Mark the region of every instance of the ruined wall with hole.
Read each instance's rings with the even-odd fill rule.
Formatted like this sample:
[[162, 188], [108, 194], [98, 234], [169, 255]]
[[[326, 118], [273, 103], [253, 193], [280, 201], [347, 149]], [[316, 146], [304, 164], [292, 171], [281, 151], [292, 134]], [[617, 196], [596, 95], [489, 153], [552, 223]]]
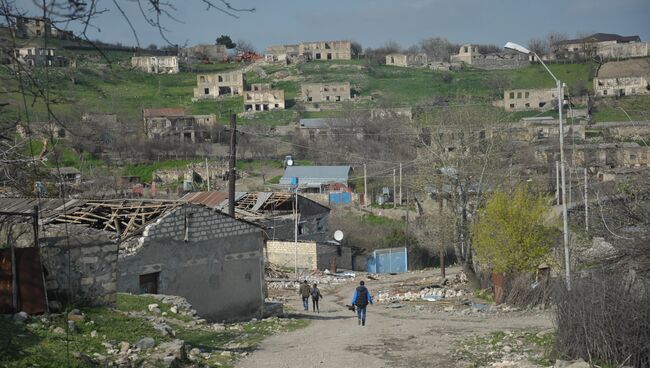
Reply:
[[143, 281], [154, 282], [157, 293], [184, 296], [203, 318], [215, 321], [261, 318], [264, 299], [263, 294], [263, 249], [265, 236], [261, 228], [200, 205], [184, 205], [147, 226], [140, 237], [124, 243], [120, 249], [118, 277], [118, 290], [136, 294], [145, 292]]

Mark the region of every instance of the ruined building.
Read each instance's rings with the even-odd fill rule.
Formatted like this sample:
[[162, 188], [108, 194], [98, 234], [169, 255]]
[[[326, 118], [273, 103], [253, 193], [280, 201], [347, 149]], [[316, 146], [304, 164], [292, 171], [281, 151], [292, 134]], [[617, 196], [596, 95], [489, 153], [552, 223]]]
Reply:
[[600, 57], [606, 59], [621, 59], [637, 57], [645, 57], [650, 55], [648, 42], [642, 42], [638, 35], [630, 36], [623, 36], [616, 34], [596, 33], [580, 39], [574, 39], [556, 42], [551, 47], [551, 51], [548, 57], [550, 59], [570, 59], [578, 57]]
[[228, 54], [225, 45], [220, 45], [201, 44], [194, 46], [179, 49], [179, 56], [182, 61], [187, 63], [210, 62], [220, 62], [228, 58]]
[[74, 39], [74, 34], [70, 31], [61, 30], [52, 25], [51, 19], [40, 17], [17, 17], [16, 20], [16, 29], [15, 27], [16, 36], [20, 38], [27, 38], [47, 36], [49, 37], [63, 39]]
[[201, 74], [197, 75], [197, 86], [194, 90], [194, 99], [213, 99], [225, 95], [240, 95], [243, 93], [245, 84], [242, 70], [235, 71], [212, 74]]
[[131, 59], [132, 68], [151, 74], [175, 74], [179, 72], [178, 57], [176, 56], [133, 56]]
[[273, 45], [266, 48], [265, 59], [268, 62], [287, 62], [296, 60], [300, 56], [299, 45]]
[[636, 59], [606, 63], [600, 67], [598, 74], [593, 81], [594, 92], [596, 96], [612, 96], [643, 95], [650, 94], [650, 59]]
[[29, 66], [42, 67], [46, 66], [53, 67], [63, 67], [68, 66], [68, 60], [64, 56], [58, 55], [56, 48], [23, 47], [15, 50], [15, 57], [19, 63], [23, 63]]
[[213, 137], [213, 132], [217, 130], [217, 123], [215, 115], [211, 114], [207, 115], [186, 115], [184, 108], [162, 108], [160, 109], [143, 109], [143, 119], [145, 132], [149, 139], [160, 140], [168, 140], [174, 142], [189, 142], [196, 143], [200, 142], [211, 141]]
[[397, 53], [395, 54], [390, 54], [386, 55], [386, 65], [405, 67], [417, 67], [426, 66], [428, 63], [428, 59], [427, 55], [423, 53], [415, 54], [401, 54]]
[[351, 60], [351, 41], [319, 41], [317, 42], [304, 42], [298, 45], [279, 45], [269, 46], [266, 51], [265, 59], [268, 61], [282, 61], [284, 60], [293, 61], [299, 58], [306, 60]]
[[550, 110], [555, 106], [557, 106], [557, 91], [554, 87], [550, 89], [528, 89], [506, 90], [505, 89], [503, 103], [506, 111], [546, 110]]
[[285, 105], [284, 90], [272, 89], [271, 84], [265, 83], [258, 84], [252, 84], [248, 90], [244, 91], [244, 111], [247, 112], [265, 111], [276, 110], [285, 110]]
[[481, 69], [510, 69], [521, 68], [529, 65], [529, 59], [528, 55], [513, 51], [505, 51], [494, 53], [482, 54], [477, 45], [465, 44], [461, 46], [457, 55], [452, 55], [451, 60], [452, 62], [460, 62]]
[[339, 83], [306, 83], [301, 85], [301, 97], [302, 101], [307, 102], [321, 103], [322, 102], [334, 102], [347, 101], [351, 100], [351, 91], [349, 82], [341, 82]]

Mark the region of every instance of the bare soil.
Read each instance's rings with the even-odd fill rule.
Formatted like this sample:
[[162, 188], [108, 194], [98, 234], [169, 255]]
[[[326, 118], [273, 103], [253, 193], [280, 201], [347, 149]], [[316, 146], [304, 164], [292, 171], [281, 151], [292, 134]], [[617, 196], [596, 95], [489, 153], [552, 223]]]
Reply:
[[[394, 304], [376, 304], [368, 306], [368, 319], [365, 327], [357, 325], [356, 315], [344, 306], [350, 304], [354, 289], [362, 278], [358, 276], [355, 280], [330, 289], [324, 287], [320, 313], [302, 312], [302, 304], [295, 292], [288, 293], [287, 305], [300, 312], [293, 317], [312, 320], [309, 326], [303, 329], [273, 336], [264, 341], [259, 349], [238, 363], [238, 368], [273, 367], [330, 367], [334, 368], [355, 367], [467, 367], [469, 363], [455, 361], [451, 354], [457, 343], [472, 336], [483, 335], [498, 331], [540, 331], [552, 328], [550, 314], [542, 312], [474, 313], [445, 312], [442, 308], [435, 310], [427, 307], [439, 302], [419, 303], [403, 303], [398, 307]], [[432, 276], [434, 271], [382, 277], [379, 281], [367, 280], [366, 284], [372, 295], [375, 290], [390, 288]], [[447, 277], [452, 278], [459, 269], [451, 269]]]

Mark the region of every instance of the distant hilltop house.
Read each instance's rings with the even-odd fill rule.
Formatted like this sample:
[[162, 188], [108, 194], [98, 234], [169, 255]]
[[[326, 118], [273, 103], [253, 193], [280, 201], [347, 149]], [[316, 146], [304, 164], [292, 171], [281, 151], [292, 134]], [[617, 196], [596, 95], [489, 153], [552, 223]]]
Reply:
[[463, 63], [479, 69], [510, 69], [521, 68], [529, 65], [529, 55], [515, 51], [509, 50], [499, 52], [483, 54], [479, 50], [479, 45], [465, 44], [460, 47], [458, 54], [450, 56], [452, 63]]
[[556, 42], [551, 46], [551, 50], [548, 59], [569, 59], [577, 57], [593, 57], [598, 56], [605, 59], [619, 59], [637, 57], [645, 57], [650, 55], [648, 42], [642, 42], [638, 35], [630, 36], [623, 36], [616, 34], [600, 33], [596, 33], [586, 37]]
[[175, 74], [179, 72], [178, 56], [133, 56], [131, 59], [131, 64], [134, 69], [151, 74]]
[[61, 30], [54, 26], [49, 18], [37, 17], [17, 17], [15, 26], [16, 36], [20, 38], [28, 38], [45, 36], [62, 39], [73, 39], [74, 35], [71, 31]]
[[331, 191], [347, 191], [352, 189], [348, 179], [353, 169], [349, 166], [288, 166], [285, 171], [279, 182], [280, 187], [288, 190], [293, 187], [293, 178], [297, 178], [298, 191], [308, 193], [327, 193]]
[[258, 84], [252, 84], [244, 93], [244, 111], [247, 112], [267, 111], [274, 110], [285, 110], [285, 103], [284, 90], [272, 89], [271, 84], [269, 83], [260, 83]]
[[181, 48], [179, 51], [179, 56], [182, 61], [190, 64], [204, 62], [220, 62], [226, 60], [228, 57], [227, 50], [225, 45], [220, 45], [200, 44], [191, 47]]
[[318, 103], [327, 102], [342, 102], [351, 100], [351, 90], [349, 82], [332, 82], [330, 83], [305, 83], [301, 85], [301, 100], [304, 102]]
[[428, 58], [425, 53], [411, 54], [405, 54], [395, 53], [386, 55], [386, 65], [405, 67], [423, 67], [428, 65]]
[[245, 84], [244, 79], [244, 75], [242, 70], [238, 70], [234, 71], [211, 74], [197, 74], [197, 86], [194, 90], [194, 99], [213, 99], [225, 95], [229, 95], [231, 96], [243, 94]]
[[306, 42], [296, 45], [275, 45], [267, 47], [264, 59], [268, 62], [278, 62], [276, 61], [292, 62], [299, 59], [308, 60], [350, 60], [352, 55], [351, 50], [351, 41], [319, 41], [317, 42]]
[[303, 137], [307, 138], [314, 141], [322, 136], [328, 136], [331, 138], [335, 137], [337, 133], [344, 131], [347, 133], [356, 133], [357, 140], [363, 138], [363, 131], [362, 127], [357, 126], [350, 120], [343, 118], [304, 118], [299, 120], [299, 131]]
[[645, 95], [650, 94], [650, 59], [634, 59], [622, 61], [609, 62], [602, 65], [593, 81], [593, 87], [595, 95], [600, 97], [615, 96], [638, 95]]
[[[572, 155], [569, 162], [575, 162], [575, 165], [589, 168], [595, 171], [600, 168], [643, 167], [650, 166], [650, 147], [646, 146], [642, 146], [634, 142], [617, 143], [583, 144], [572, 146], [570, 155]], [[556, 146], [545, 146], [537, 148], [535, 154], [536, 160], [540, 163], [549, 164], [559, 160], [559, 148]]]
[[57, 54], [57, 48], [26, 47], [15, 49], [15, 57], [19, 63], [34, 67], [64, 67], [68, 66], [68, 59]]
[[510, 112], [513, 111], [541, 110], [550, 110], [557, 106], [557, 88], [550, 88], [548, 89], [525, 89], [505, 90], [504, 93], [503, 105], [505, 110]]
[[213, 138], [213, 132], [217, 127], [216, 117], [212, 114], [206, 115], [187, 115], [183, 108], [164, 108], [154, 109], [148, 108], [143, 110], [144, 129], [149, 139], [158, 140], [167, 140], [173, 142], [190, 142], [195, 143], [209, 141]]

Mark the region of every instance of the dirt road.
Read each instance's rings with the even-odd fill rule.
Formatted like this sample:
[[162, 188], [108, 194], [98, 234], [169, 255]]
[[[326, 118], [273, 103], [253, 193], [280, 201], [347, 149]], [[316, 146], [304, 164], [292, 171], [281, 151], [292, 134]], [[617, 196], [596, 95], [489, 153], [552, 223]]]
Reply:
[[[388, 305], [375, 304], [368, 307], [368, 318], [366, 327], [358, 326], [356, 316], [343, 305], [350, 303], [357, 280], [340, 286], [329, 295], [325, 293], [320, 314], [305, 311], [296, 317], [312, 320], [308, 327], [292, 332], [273, 336], [264, 341], [259, 349], [237, 364], [238, 368], [277, 367], [325, 367], [329, 368], [360, 367], [455, 367], [462, 366], [450, 356], [454, 342], [476, 334], [485, 334], [495, 331], [528, 329], [533, 330], [544, 330], [553, 326], [547, 314], [524, 314], [520, 313], [492, 314], [479, 313], [468, 315], [442, 311], [428, 312], [409, 307], [393, 308]], [[366, 281], [371, 292], [387, 285], [405, 281], [414, 274], [406, 274], [375, 281]], [[302, 310], [301, 302], [297, 297], [289, 302], [296, 310]]]

